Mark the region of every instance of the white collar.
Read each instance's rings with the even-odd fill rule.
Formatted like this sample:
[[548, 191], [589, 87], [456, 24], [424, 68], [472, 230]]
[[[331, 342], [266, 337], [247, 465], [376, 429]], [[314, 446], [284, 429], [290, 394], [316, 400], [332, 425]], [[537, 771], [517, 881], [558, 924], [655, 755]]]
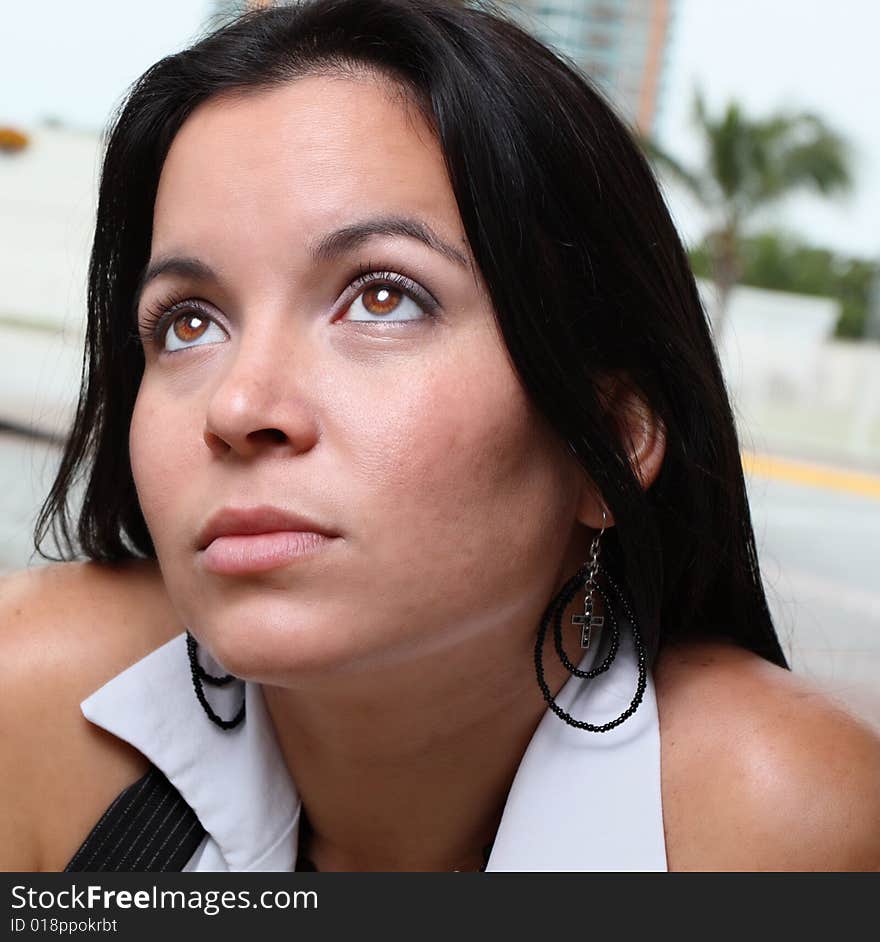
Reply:
[[[230, 871], [294, 871], [301, 800], [285, 766], [259, 684], [245, 683], [246, 718], [238, 727], [225, 732], [211, 723], [194, 695], [184, 633], [180, 634], [104, 684], [80, 704], [84, 717], [134, 746], [164, 773], [194, 811], [220, 851]], [[634, 715], [608, 733], [592, 733], [571, 727], [548, 710], [542, 718], [524, 754], [511, 787], [486, 871], [592, 871], [667, 870], [660, 789], [659, 722], [651, 674], [642, 703]], [[629, 631], [622, 631], [618, 655], [608, 671], [588, 681], [571, 675], [555, 699], [559, 706], [576, 717], [600, 724], [617, 716], [628, 706], [636, 688], [637, 664]], [[232, 715], [237, 707], [230, 691], [211, 687], [207, 690], [213, 704], [218, 692], [227, 707], [222, 715]], [[578, 666], [585, 670], [594, 655], [591, 649]]]

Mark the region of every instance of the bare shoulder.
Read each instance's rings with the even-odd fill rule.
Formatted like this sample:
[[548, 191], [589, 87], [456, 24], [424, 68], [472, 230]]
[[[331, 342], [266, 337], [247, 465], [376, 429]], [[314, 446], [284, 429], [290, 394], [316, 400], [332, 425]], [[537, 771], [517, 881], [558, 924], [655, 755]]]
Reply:
[[8, 574], [0, 579], [0, 640], [6, 669], [12, 668], [19, 681], [33, 682], [40, 690], [40, 701], [60, 705], [53, 698], [75, 696], [78, 702], [116, 674], [183, 630], [166, 594], [157, 563], [147, 560], [133, 560], [113, 565], [91, 562], [55, 563]]
[[133, 748], [86, 721], [78, 704], [107, 681], [183, 630], [166, 594], [157, 565], [149, 560], [110, 565], [87, 562], [49, 564], [0, 577], [0, 657], [4, 666], [0, 730], [0, 800], [12, 813], [4, 817], [0, 839], [0, 869], [61, 870], [113, 797], [147, 770], [147, 759]]
[[718, 640], [675, 645], [662, 651], [654, 670], [661, 730], [662, 789], [668, 861], [671, 870], [880, 870], [880, 735], [809, 682], [741, 648]]

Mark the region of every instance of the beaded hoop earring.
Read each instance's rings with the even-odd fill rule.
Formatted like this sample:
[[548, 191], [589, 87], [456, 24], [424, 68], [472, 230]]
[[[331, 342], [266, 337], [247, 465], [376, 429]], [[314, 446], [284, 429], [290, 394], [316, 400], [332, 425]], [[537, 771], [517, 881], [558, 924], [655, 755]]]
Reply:
[[[635, 712], [642, 701], [647, 683], [647, 656], [635, 615], [626, 599], [606, 570], [598, 565], [598, 541], [601, 533], [594, 539], [590, 560], [562, 588], [546, 609], [537, 636], [534, 657], [538, 683], [548, 707], [570, 726], [592, 732], [606, 732], [621, 724]], [[584, 678], [593, 678], [608, 670], [617, 654], [619, 646], [619, 625], [609, 597], [596, 581], [601, 573], [630, 622], [638, 661], [638, 678], [636, 691], [628, 708], [612, 721], [600, 724], [577, 720], [559, 706], [553, 697], [544, 677], [543, 660], [543, 645], [550, 622], [555, 619], [554, 636], [555, 649], [562, 663], [571, 674]], [[597, 624], [592, 612], [592, 593], [598, 593], [605, 603], [605, 611], [612, 624], [612, 636], [608, 654], [598, 667], [585, 671], [579, 670], [566, 655], [562, 646], [562, 619], [565, 609], [581, 588], [586, 589], [585, 616], [573, 616], [572, 622], [582, 626], [582, 637], [586, 636], [586, 643], [581, 646], [587, 648], [591, 643], [588, 631]]]
[[215, 712], [207, 701], [202, 684], [203, 681], [215, 686], [224, 686], [237, 679], [233, 674], [227, 674], [219, 677], [206, 672], [199, 663], [197, 654], [198, 648], [197, 642], [187, 629], [186, 634], [187, 648], [194, 688], [197, 699], [211, 721], [224, 730], [228, 730], [235, 727], [241, 723], [245, 715], [245, 702], [244, 697], [238, 711], [231, 720], [225, 720]]

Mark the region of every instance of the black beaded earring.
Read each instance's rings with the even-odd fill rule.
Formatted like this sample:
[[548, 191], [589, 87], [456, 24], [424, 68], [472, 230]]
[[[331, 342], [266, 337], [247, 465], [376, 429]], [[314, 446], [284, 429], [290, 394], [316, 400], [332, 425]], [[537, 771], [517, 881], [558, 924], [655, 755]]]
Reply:
[[[603, 509], [603, 528], [591, 544], [591, 558], [562, 588], [546, 609], [537, 636], [534, 657], [538, 684], [550, 709], [570, 726], [592, 732], [606, 732], [621, 724], [634, 713], [642, 701], [647, 683], [647, 658], [636, 617], [625, 597], [607, 572], [598, 562], [599, 542], [604, 530], [605, 513]], [[628, 708], [614, 720], [601, 724], [594, 724], [575, 719], [556, 703], [545, 680], [543, 666], [543, 644], [550, 621], [555, 619], [554, 636], [555, 649], [562, 663], [571, 674], [587, 679], [591, 679], [608, 670], [617, 655], [619, 644], [619, 626], [609, 596], [597, 581], [601, 573], [629, 620], [638, 660], [638, 679], [636, 691]], [[586, 591], [584, 615], [574, 615], [571, 622], [581, 626], [581, 647], [586, 650], [591, 646], [593, 629], [604, 629], [605, 620], [610, 620], [612, 632], [608, 652], [601, 664], [590, 670], [582, 671], [573, 664], [564, 652], [562, 644], [562, 619], [565, 609], [581, 588]], [[594, 594], [600, 595], [605, 604], [605, 616], [594, 616]]]
[[196, 697], [209, 718], [216, 725], [225, 730], [233, 728], [240, 724], [245, 715], [245, 702], [244, 697], [236, 715], [230, 720], [224, 720], [212, 709], [206, 698], [202, 684], [203, 681], [215, 686], [224, 686], [237, 679], [231, 674], [227, 674], [220, 677], [207, 673], [198, 662], [198, 648], [196, 640], [187, 629], [186, 634], [187, 649]]

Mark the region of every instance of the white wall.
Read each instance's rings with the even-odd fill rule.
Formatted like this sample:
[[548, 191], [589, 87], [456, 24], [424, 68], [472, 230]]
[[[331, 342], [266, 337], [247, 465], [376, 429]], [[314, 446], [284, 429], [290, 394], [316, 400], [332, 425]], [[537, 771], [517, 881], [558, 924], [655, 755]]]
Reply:
[[0, 321], [39, 325], [79, 332], [84, 322], [86, 273], [97, 198], [97, 180], [101, 140], [93, 133], [45, 127], [30, 131], [31, 142], [25, 150], [14, 154], [0, 154]]
[[[747, 447], [857, 464], [880, 471], [880, 342], [835, 340], [832, 335], [839, 313], [839, 303], [834, 300], [740, 286], [733, 289], [720, 343], [722, 365]], [[715, 317], [715, 292], [711, 283], [699, 281], [700, 293], [710, 319]]]

